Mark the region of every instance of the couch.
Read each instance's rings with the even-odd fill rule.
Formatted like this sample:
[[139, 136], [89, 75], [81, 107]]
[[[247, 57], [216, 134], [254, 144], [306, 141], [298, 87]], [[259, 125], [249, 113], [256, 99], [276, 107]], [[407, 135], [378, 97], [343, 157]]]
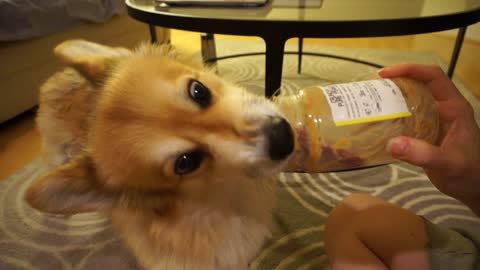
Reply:
[[[122, 0], [112, 0], [119, 5], [115, 7], [111, 5], [105, 7], [102, 14], [89, 14], [84, 12], [81, 7], [82, 1], [92, 4], [92, 0], [72, 0], [72, 4], [69, 8], [75, 11], [82, 11], [78, 16], [70, 21], [62, 17], [66, 25], [42, 28], [35, 26], [29, 32], [24, 29], [16, 30], [9, 29], [0, 36], [0, 123], [7, 121], [37, 105], [39, 87], [50, 75], [61, 69], [61, 65], [52, 52], [53, 48], [58, 44], [67, 39], [84, 39], [109, 45], [122, 46], [129, 48], [136, 46], [139, 42], [150, 39], [148, 26], [132, 19], [126, 13]], [[2, 9], [0, 22], [12, 19], [10, 10], [1, 5], [7, 2], [1, 2], [0, 7]], [[159, 41], [169, 39], [169, 31], [156, 28]], [[51, 19], [57, 21], [63, 14], [50, 15], [58, 17]], [[70, 0], [57, 1], [62, 4]], [[103, 0], [97, 3], [109, 3]], [[38, 19], [38, 14], [32, 15]], [[115, 11], [107, 10], [115, 8]], [[50, 3], [54, 2], [44, 1]]]

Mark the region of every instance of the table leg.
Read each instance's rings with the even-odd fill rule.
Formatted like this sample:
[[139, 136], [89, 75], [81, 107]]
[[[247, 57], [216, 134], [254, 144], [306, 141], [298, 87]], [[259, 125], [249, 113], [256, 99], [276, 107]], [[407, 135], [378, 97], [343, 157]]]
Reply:
[[455, 69], [456, 63], [457, 63], [461, 48], [463, 44], [464, 39], [467, 27], [465, 27], [467, 26], [459, 28], [459, 29], [451, 58], [447, 74], [449, 78], [452, 78]]
[[268, 38], [264, 38], [266, 45], [266, 54], [265, 77], [265, 93], [266, 97], [270, 98], [274, 95], [279, 95], [280, 91], [282, 75], [282, 69], [284, 53], [284, 49], [286, 38], [278, 37], [270, 37]]
[[215, 43], [214, 34], [210, 33], [202, 33], [201, 36], [201, 51], [203, 62], [208, 64], [215, 65], [217, 56], [216, 53], [216, 48]]
[[149, 28], [151, 40], [152, 45], [153, 43], [157, 43], [158, 40], [156, 30], [154, 25], [150, 24], [149, 23]]
[[298, 60], [297, 73], [300, 74], [301, 74], [302, 67], [302, 63], [303, 45], [303, 37], [299, 37], [298, 52]]

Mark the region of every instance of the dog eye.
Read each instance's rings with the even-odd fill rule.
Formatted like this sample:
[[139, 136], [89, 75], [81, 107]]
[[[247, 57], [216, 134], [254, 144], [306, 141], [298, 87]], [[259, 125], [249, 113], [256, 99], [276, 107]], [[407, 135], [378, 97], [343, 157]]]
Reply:
[[204, 153], [201, 151], [197, 150], [187, 153], [183, 154], [176, 159], [174, 167], [175, 173], [176, 174], [180, 176], [181, 176], [192, 172], [199, 168], [202, 162], [204, 157]]
[[194, 101], [198, 104], [203, 108], [204, 108], [208, 107], [211, 103], [212, 98], [210, 90], [208, 88], [198, 81], [192, 79], [189, 84], [189, 95], [192, 99]]

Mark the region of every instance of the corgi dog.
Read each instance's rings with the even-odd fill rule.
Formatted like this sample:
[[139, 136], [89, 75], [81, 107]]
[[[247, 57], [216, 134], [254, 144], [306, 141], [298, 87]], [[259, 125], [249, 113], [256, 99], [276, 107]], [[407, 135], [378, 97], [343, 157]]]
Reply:
[[43, 212], [68, 215], [92, 211], [103, 212], [111, 218], [113, 226], [132, 251], [141, 266], [146, 269], [248, 269], [249, 262], [255, 257], [269, 231], [271, 212], [274, 202], [274, 183], [272, 178], [284, 168], [294, 147], [292, 128], [275, 105], [268, 99], [253, 94], [223, 79], [194, 59], [166, 46], [145, 44], [134, 50], [110, 47], [82, 40], [69, 40], [57, 46], [54, 52], [67, 67], [47, 80], [41, 89], [37, 121], [43, 142], [43, 154], [48, 171], [32, 183], [24, 196], [31, 206]]

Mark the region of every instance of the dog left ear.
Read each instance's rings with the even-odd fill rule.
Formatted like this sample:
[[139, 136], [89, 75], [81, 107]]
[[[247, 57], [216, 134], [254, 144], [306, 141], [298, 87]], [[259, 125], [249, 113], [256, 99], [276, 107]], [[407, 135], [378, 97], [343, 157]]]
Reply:
[[25, 197], [31, 206], [41, 211], [56, 214], [74, 214], [78, 213], [105, 210], [111, 208], [115, 202], [116, 197], [113, 192], [108, 192], [97, 180], [95, 169], [90, 157], [85, 156], [73, 160], [57, 169], [49, 172], [38, 179], [33, 184], [27, 191]]
[[130, 55], [132, 52], [127, 49], [119, 47], [110, 47], [83, 40], [70, 40], [62, 43], [55, 48], [54, 53], [65, 64], [73, 67], [89, 80], [95, 83], [102, 82], [107, 76], [113, 65], [119, 58]]

